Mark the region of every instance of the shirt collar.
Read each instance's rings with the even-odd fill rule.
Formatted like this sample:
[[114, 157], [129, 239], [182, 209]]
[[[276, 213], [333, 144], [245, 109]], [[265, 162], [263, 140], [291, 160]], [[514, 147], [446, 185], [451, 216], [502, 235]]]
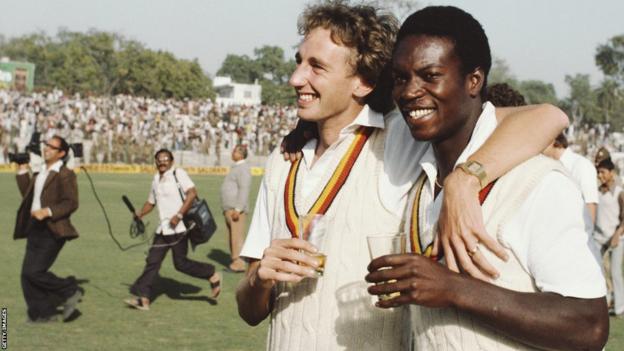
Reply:
[[[495, 107], [489, 102], [485, 102], [483, 105], [483, 109], [472, 132], [471, 139], [456, 161], [455, 166], [466, 161], [468, 157], [478, 150], [485, 142], [492, 133], [496, 129], [497, 123], [495, 112]], [[426, 175], [432, 185], [437, 177], [437, 164], [433, 150], [433, 148], [430, 144], [420, 163], [423, 170], [426, 174]]]
[[163, 173], [161, 178], [159, 171], [158, 173], [158, 169], [154, 177], [158, 180], [163, 179], [164, 179], [168, 177], [173, 177], [173, 173], [175, 169], [176, 168], [172, 166], [171, 168]]
[[[340, 130], [338, 141], [342, 140], [347, 136], [355, 131], [360, 126], [370, 127], [384, 129], [385, 127], [384, 118], [382, 114], [371, 109], [368, 105], [365, 105], [360, 112], [352, 122]], [[310, 165], [313, 161], [318, 140], [316, 139], [312, 139], [306, 143], [302, 149], [303, 160], [306, 164]]]
[[48, 169], [46, 164], [44, 163], [42, 164], [41, 169], [41, 173], [49, 172], [51, 171], [60, 172], [60, 168], [63, 166], [63, 162], [62, 160], [58, 160]]
[[347, 134], [354, 130], [360, 126], [367, 126], [371, 127], [384, 129], [385, 126], [383, 114], [382, 114], [371, 109], [368, 105], [364, 105], [364, 106], [360, 112], [352, 122], [341, 130], [341, 134]]
[[599, 189], [602, 193], [606, 193], [608, 192], [613, 194], [614, 193], [616, 188], [616, 184], [614, 180], [610, 185], [601, 184], [599, 187]]
[[245, 163], [246, 160], [244, 159], [240, 160], [239, 160], [235, 162], [234, 161], [234, 165], [240, 165], [244, 163]]

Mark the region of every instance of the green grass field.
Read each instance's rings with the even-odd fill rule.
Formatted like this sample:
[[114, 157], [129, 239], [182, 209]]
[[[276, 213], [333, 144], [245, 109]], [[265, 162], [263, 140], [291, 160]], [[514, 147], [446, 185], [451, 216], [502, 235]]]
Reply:
[[[12, 237], [15, 213], [19, 204], [19, 197], [13, 174], [0, 174], [0, 223], [4, 223], [0, 235], [0, 307], [8, 308], [8, 350], [15, 350], [263, 350], [265, 345], [267, 322], [255, 327], [248, 327], [238, 316], [234, 295], [234, 290], [241, 276], [233, 273], [224, 273], [223, 291], [216, 302], [210, 299], [209, 283], [176, 272], [169, 256], [164, 262], [154, 289], [156, 296], [150, 311], [144, 312], [127, 308], [121, 300], [129, 296], [128, 288], [142, 271], [147, 246], [143, 245], [125, 252], [119, 250], [109, 236], [104, 218], [84, 175], [78, 174], [80, 193], [80, 209], [71, 217], [82, 237], [66, 244], [52, 269], [59, 276], [75, 275], [80, 281], [86, 293], [79, 307], [82, 315], [72, 322], [41, 325], [26, 325], [26, 313], [19, 280], [19, 274], [25, 247], [25, 240], [14, 241]], [[100, 196], [108, 212], [114, 233], [125, 246], [138, 242], [128, 236], [130, 216], [120, 198], [126, 194], [137, 207], [141, 206], [149, 190], [151, 175], [116, 175], [94, 174], [93, 178]], [[222, 176], [193, 176], [200, 195], [206, 198], [218, 220], [219, 229], [211, 241], [190, 254], [190, 258], [212, 262], [220, 272], [228, 263], [229, 258], [225, 227], [220, 211], [218, 192]], [[612, 318], [610, 338], [606, 350], [624, 350], [624, 320]], [[153, 230], [157, 221], [156, 210], [145, 220], [149, 223], [148, 230]], [[255, 203], [255, 195], [260, 179], [255, 177], [250, 204]]]
[[[19, 274], [25, 247], [25, 240], [13, 241], [12, 233], [19, 196], [13, 175], [0, 173], [0, 222], [4, 224], [0, 238], [0, 306], [8, 308], [8, 338], [10, 350], [233, 350], [263, 350], [265, 346], [267, 322], [255, 328], [247, 326], [238, 316], [233, 292], [242, 275], [224, 272], [223, 290], [216, 303], [209, 298], [211, 294], [209, 283], [177, 272], [174, 268], [169, 254], [163, 263], [154, 291], [156, 296], [150, 311], [144, 312], [127, 308], [122, 300], [129, 297], [128, 288], [142, 271], [146, 254], [146, 245], [124, 252], [119, 250], [109, 236], [104, 218], [84, 175], [79, 173], [80, 209], [71, 217], [82, 237], [66, 244], [52, 269], [59, 276], [73, 275], [84, 282], [80, 285], [87, 291], [79, 308], [83, 314], [73, 322], [33, 326], [26, 323], [25, 303], [21, 291]], [[92, 174], [98, 193], [108, 212], [114, 232], [124, 246], [138, 242], [129, 237], [130, 214], [120, 199], [125, 193], [138, 208], [144, 203], [149, 189], [151, 175], [114, 175]], [[194, 176], [200, 195], [206, 198], [218, 221], [218, 231], [208, 244], [202, 245], [189, 255], [193, 259], [212, 262], [220, 272], [228, 263], [229, 257], [225, 226], [220, 212], [218, 192], [222, 177]], [[154, 210], [145, 220], [150, 223], [148, 229], [154, 231], [157, 215]], [[251, 203], [255, 203], [255, 193], [260, 179], [255, 177]]]

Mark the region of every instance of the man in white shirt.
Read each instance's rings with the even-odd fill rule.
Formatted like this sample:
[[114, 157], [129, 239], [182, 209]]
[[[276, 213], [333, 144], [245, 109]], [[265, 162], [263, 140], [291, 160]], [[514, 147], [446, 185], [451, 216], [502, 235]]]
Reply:
[[188, 247], [188, 241], [187, 228], [182, 220], [184, 215], [191, 207], [197, 195], [194, 183], [183, 169], [173, 167], [174, 161], [173, 154], [168, 149], [159, 149], [154, 156], [158, 173], [154, 175], [149, 195], [141, 210], [137, 210], [136, 216], [141, 219], [157, 205], [160, 223], [157, 229], [146, 260], [146, 265], [143, 272], [130, 288], [131, 293], [138, 297], [123, 300], [130, 306], [143, 311], [149, 310], [153, 282], [168, 251], [172, 250], [174, 266], [178, 271], [200, 279], [208, 280], [211, 285], [213, 299], [220, 294], [220, 274], [215, 272], [215, 267], [211, 264], [192, 260], [187, 257]]
[[510, 259], [504, 262], [477, 243], [467, 249], [472, 259], [489, 259], [500, 273], [500, 277], [490, 283], [453, 272], [423, 253], [433, 243], [445, 176], [461, 165], [475, 149], [480, 147], [496, 126], [495, 110], [491, 104], [483, 102], [491, 59], [488, 40], [481, 26], [472, 16], [457, 8], [436, 6], [417, 11], [406, 20], [399, 31], [392, 59], [392, 69], [394, 80], [393, 96], [415, 139], [431, 141], [431, 147], [422, 159], [422, 171], [409, 202], [407, 230], [412, 254], [382, 256], [370, 262], [367, 281], [377, 284], [369, 287], [370, 294], [379, 295], [400, 292], [400, 296], [376, 303], [383, 308], [410, 305], [412, 317], [412, 336], [416, 349], [438, 350], [601, 349], [609, 336], [604, 280], [583, 219], [584, 204], [575, 184], [562, 173], [562, 166], [549, 158], [538, 156], [516, 167], [492, 184], [483, 183], [485, 191], [480, 194], [486, 228], [508, 251]]
[[594, 238], [605, 250], [605, 259], [609, 260], [608, 269], [611, 273], [613, 293], [613, 314], [620, 316], [624, 316], [624, 280], [622, 268], [624, 256], [624, 246], [621, 242], [621, 239], [624, 234], [624, 193], [621, 186], [616, 183], [617, 174], [615, 170], [615, 166], [609, 157], [597, 163], [598, 177], [601, 183], [599, 196], [599, 203]]
[[597, 174], [596, 169], [592, 162], [569, 149], [567, 139], [564, 133], [560, 133], [551, 144], [544, 152], [545, 155], [560, 161], [568, 171], [570, 175], [580, 188], [591, 218], [592, 224], [596, 222], [596, 215], [598, 199], [598, 192], [596, 184]]
[[[272, 350], [397, 349], [404, 347], [402, 310], [388, 312], [375, 309], [366, 293], [363, 279], [368, 258], [365, 236], [399, 231], [407, 195], [420, 169], [419, 161], [427, 145], [413, 141], [396, 111], [385, 117], [378, 111], [388, 112], [389, 101], [383, 99], [385, 90], [378, 77], [390, 56], [395, 27], [394, 18], [381, 15], [372, 7], [328, 4], [309, 7], [301, 18], [300, 31], [305, 37], [296, 56], [297, 68], [289, 80], [297, 93], [298, 114], [301, 119], [316, 123], [319, 139], [310, 141], [303, 149], [303, 159], [292, 164], [283, 160], [277, 149], [268, 161], [249, 232], [241, 256], [249, 258], [250, 266], [237, 291], [239, 313], [248, 324], [257, 325], [273, 311], [267, 347]], [[508, 118], [498, 132], [517, 140], [499, 140], [479, 151], [490, 174], [499, 175], [518, 161], [540, 151], [555, 134], [551, 129], [562, 130], [555, 124], [545, 128], [551, 136], [541, 135], [536, 139], [538, 146], [516, 147], [529, 136]], [[297, 224], [299, 214], [324, 214], [328, 227], [324, 246], [328, 253], [324, 276], [318, 279], [302, 279], [316, 277], [317, 261], [309, 256], [318, 249], [301, 239]], [[479, 190], [476, 177], [458, 170], [455, 175], [458, 188], [467, 189], [468, 197], [461, 203], [470, 203]], [[495, 156], [502, 150], [513, 157], [500, 161]], [[527, 118], [526, 109], [514, 119]], [[551, 116], [540, 121], [552, 121]]]

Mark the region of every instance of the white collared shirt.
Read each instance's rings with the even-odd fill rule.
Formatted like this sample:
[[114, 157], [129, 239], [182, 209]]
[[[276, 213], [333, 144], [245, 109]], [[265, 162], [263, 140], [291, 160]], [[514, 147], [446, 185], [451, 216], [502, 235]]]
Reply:
[[[604, 296], [606, 292], [604, 280], [598, 261], [596, 249], [591, 238], [591, 227], [586, 225], [589, 217], [581, 195], [575, 182], [560, 172], [549, 172], [536, 186], [516, 213], [505, 226], [505, 235], [506, 243], [524, 268], [533, 278], [538, 289], [544, 292], [552, 292], [567, 296], [582, 298], [595, 298]], [[428, 178], [421, 196], [421, 206], [425, 206], [424, 214], [421, 218], [420, 229], [424, 236], [432, 236], [439, 216], [444, 194], [443, 189], [434, 200], [434, 183], [437, 176], [437, 167], [431, 146], [422, 160], [422, 167]], [[494, 105], [486, 102], [468, 144], [457, 160], [456, 165], [463, 162], [481, 146], [495, 129], [497, 124]], [[423, 241], [429, 240], [423, 236]]]
[[[428, 144], [414, 140], [408, 128], [399, 111], [395, 109], [385, 116], [371, 109], [366, 105], [352, 122], [341, 130], [337, 141], [330, 146], [317, 160], [313, 163], [317, 140], [312, 140], [307, 143], [302, 150], [303, 157], [301, 171], [305, 172], [302, 177], [301, 187], [301, 193], [304, 197], [309, 196], [318, 185], [324, 175], [331, 167], [335, 167], [340, 157], [336, 154], [340, 144], [360, 126], [368, 126], [378, 128], [386, 128], [386, 134], [384, 144], [384, 170], [380, 178], [379, 193], [382, 204], [390, 211], [402, 217], [404, 213], [409, 191], [420, 171], [420, 157], [425, 153]], [[246, 240], [240, 256], [258, 259], [262, 257], [263, 252], [270, 244], [271, 224], [269, 219], [268, 202], [268, 191], [266, 180], [263, 178]]]
[[559, 160], [569, 172], [573, 180], [577, 183], [580, 188], [586, 203], [591, 203], [598, 204], [598, 196], [597, 173], [596, 169], [592, 162], [580, 155], [573, 152], [570, 148], [566, 148], [559, 159]]
[[621, 211], [619, 198], [623, 188], [618, 185], [614, 184], [609, 188], [601, 190], [598, 196], [599, 200], [597, 210], [596, 222], [594, 234], [594, 238], [600, 245], [604, 245], [609, 242], [611, 238], [620, 224], [620, 219]]
[[46, 164], [42, 164], [40, 171], [36, 177], [34, 186], [33, 195], [33, 199], [31, 207], [31, 212], [38, 210], [42, 208], [41, 201], [41, 196], [46, 180], [49, 175], [51, 171], [58, 173], [63, 164], [63, 160], [59, 160], [48, 168]]
[[332, 165], [332, 161], [340, 158], [335, 156], [339, 145], [360, 126], [367, 126], [384, 129], [384, 121], [382, 115], [373, 111], [366, 105], [358, 115], [355, 120], [340, 131], [338, 136], [338, 140], [331, 145], [325, 151], [315, 162], [314, 160], [316, 147], [318, 142], [317, 139], [312, 139], [303, 147], [302, 152], [303, 157], [302, 162], [303, 167], [300, 167], [300, 171], [303, 171], [303, 179], [301, 193], [302, 197], [308, 197], [312, 191], [316, 188], [323, 176]]
[[151, 204], [157, 205], [158, 209], [160, 224], [156, 230], [156, 234], [171, 235], [184, 232], [186, 228], [182, 220], [180, 221], [175, 228], [171, 228], [169, 223], [172, 218], [177, 215], [183, 203], [174, 175], [174, 169], [178, 181], [182, 189], [182, 193], [185, 195], [187, 191], [195, 186], [185, 170], [184, 169], [172, 167], [161, 176], [157, 172], [153, 179], [149, 196], [147, 201]]

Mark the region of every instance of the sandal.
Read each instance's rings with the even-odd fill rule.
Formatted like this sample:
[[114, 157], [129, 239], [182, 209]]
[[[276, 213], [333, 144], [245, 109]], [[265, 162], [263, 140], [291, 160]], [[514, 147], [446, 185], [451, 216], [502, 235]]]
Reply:
[[149, 305], [147, 304], [143, 304], [141, 298], [136, 297], [138, 298], [133, 298], [124, 300], [125, 303], [132, 307], [142, 311], [149, 311]]
[[217, 274], [219, 273], [216, 273], [212, 276], [215, 277], [216, 275], [218, 281], [214, 282], [210, 280], [209, 280], [212, 291], [212, 298], [216, 299], [219, 295], [221, 291], [221, 286], [220, 288], [221, 282], [221, 277]]

